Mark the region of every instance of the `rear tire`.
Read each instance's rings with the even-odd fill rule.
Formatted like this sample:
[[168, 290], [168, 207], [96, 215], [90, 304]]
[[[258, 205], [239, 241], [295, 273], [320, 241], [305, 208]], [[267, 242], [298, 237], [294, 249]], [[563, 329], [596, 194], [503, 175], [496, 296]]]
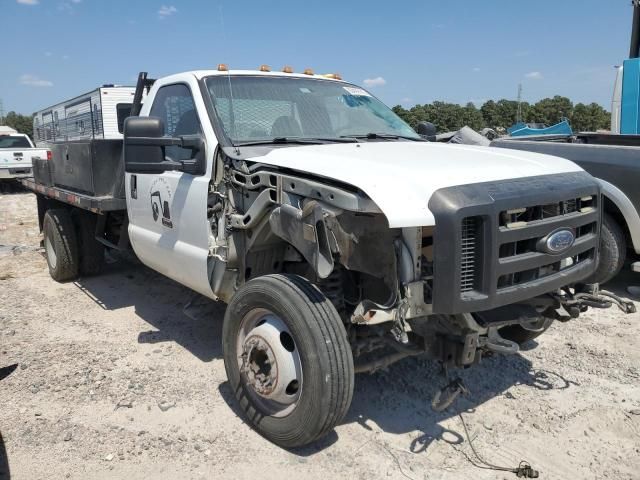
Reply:
[[79, 211], [75, 218], [76, 229], [79, 248], [79, 274], [89, 276], [96, 275], [101, 272], [104, 262], [104, 252], [105, 248], [103, 244], [96, 240], [95, 236], [97, 219], [97, 215], [89, 212]]
[[[277, 275], [262, 276], [248, 282], [239, 289], [227, 307], [223, 328], [223, 353], [228, 380], [248, 421], [260, 434], [281, 447], [289, 448], [307, 445], [328, 433], [343, 418], [351, 403], [354, 383], [354, 370], [352, 354], [343, 323], [331, 302], [314, 286], [301, 276]], [[290, 381], [294, 377], [281, 375], [285, 370], [299, 372], [289, 385], [295, 384], [295, 394], [290, 394], [288, 387], [285, 394], [293, 395], [290, 401], [281, 391], [278, 397], [269, 390]], [[285, 330], [280, 336], [282, 345], [278, 344], [277, 335], [265, 336], [264, 326]], [[256, 358], [260, 355], [268, 359], [266, 368], [255, 369], [256, 363], [246, 359]], [[255, 339], [266, 340], [267, 347], [255, 347]], [[256, 318], [256, 314], [269, 318], [269, 322]], [[287, 370], [287, 362], [294, 366]], [[267, 372], [267, 382], [262, 375]], [[255, 351], [263, 352], [254, 357]]]
[[595, 283], [604, 284], [614, 278], [621, 270], [624, 264], [626, 257], [626, 239], [623, 230], [615, 220], [610, 215], [605, 213], [602, 222], [598, 264], [596, 271], [593, 276], [587, 279], [586, 283]]
[[53, 279], [59, 282], [63, 282], [75, 279], [78, 274], [79, 263], [77, 238], [73, 222], [69, 211], [62, 209], [51, 209], [45, 213], [43, 225], [44, 240], [45, 252], [50, 274]]

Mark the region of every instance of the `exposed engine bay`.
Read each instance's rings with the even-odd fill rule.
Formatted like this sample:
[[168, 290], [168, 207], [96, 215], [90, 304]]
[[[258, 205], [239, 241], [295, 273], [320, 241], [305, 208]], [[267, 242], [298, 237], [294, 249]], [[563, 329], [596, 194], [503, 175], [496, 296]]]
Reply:
[[[219, 176], [211, 182], [208, 211], [211, 227], [209, 268], [212, 288], [218, 297], [227, 302], [239, 286], [255, 277], [279, 272], [304, 276], [329, 298], [344, 322], [354, 355], [356, 371], [374, 371], [410, 355], [426, 354], [451, 367], [466, 367], [479, 361], [485, 353], [517, 353], [522, 338], [532, 338], [545, 331], [554, 320], [563, 321], [577, 317], [589, 307], [608, 308], [613, 302], [624, 309], [632, 308], [616, 297], [600, 295], [596, 287], [580, 283], [595, 264], [600, 217], [598, 185], [584, 173], [557, 174], [539, 178], [452, 187], [437, 191], [428, 204], [438, 224], [419, 227], [390, 228], [384, 214], [366, 194], [348, 184], [231, 158], [219, 153]], [[548, 236], [566, 227], [575, 237], [560, 254], [547, 250]]]

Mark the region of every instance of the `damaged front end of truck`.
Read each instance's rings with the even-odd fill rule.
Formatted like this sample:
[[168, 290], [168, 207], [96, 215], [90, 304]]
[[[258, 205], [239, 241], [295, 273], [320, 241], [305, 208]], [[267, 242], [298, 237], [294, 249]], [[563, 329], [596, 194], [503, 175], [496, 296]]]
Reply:
[[[427, 204], [435, 219], [435, 225], [391, 228], [385, 215], [363, 191], [345, 184], [252, 162], [227, 161], [222, 182], [225, 195], [213, 194], [214, 210], [219, 213], [214, 222], [224, 222], [228, 240], [227, 275], [233, 271], [235, 286], [270, 273], [290, 273], [305, 277], [328, 297], [344, 322], [355, 361], [355, 372], [371, 372], [411, 355], [426, 355], [450, 367], [466, 367], [479, 362], [485, 352], [518, 353], [519, 344], [544, 332], [553, 321], [576, 318], [590, 306], [606, 308], [614, 302], [627, 309], [617, 298], [604, 296], [583, 282], [595, 270], [600, 228], [599, 185], [584, 171], [449, 187], [436, 190]], [[233, 291], [219, 292], [223, 296], [232, 296]]]

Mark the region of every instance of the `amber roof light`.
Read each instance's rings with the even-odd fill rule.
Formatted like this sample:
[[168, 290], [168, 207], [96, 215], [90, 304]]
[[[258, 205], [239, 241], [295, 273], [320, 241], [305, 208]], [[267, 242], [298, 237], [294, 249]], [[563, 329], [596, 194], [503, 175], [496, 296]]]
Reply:
[[228, 66], [225, 64], [218, 64], [217, 69], [219, 71], [228, 71]]
[[264, 72], [271, 72], [271, 67], [265, 64], [264, 64], [259, 67], [259, 71]]
[[283, 67], [282, 72], [285, 73], [293, 73], [293, 68], [290, 66], [287, 65]]

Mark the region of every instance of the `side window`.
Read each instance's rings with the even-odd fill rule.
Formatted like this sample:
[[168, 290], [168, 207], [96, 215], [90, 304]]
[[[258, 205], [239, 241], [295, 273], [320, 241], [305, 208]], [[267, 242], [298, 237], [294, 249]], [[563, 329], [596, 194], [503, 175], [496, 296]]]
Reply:
[[120, 103], [116, 105], [117, 118], [118, 132], [123, 134], [124, 123], [125, 119], [130, 116], [132, 107], [132, 103]]
[[[165, 126], [165, 136], [178, 137], [184, 135], [201, 134], [202, 132], [192, 95], [188, 87], [183, 84], [177, 84], [161, 87], [156, 95], [149, 115], [161, 118]], [[172, 146], [165, 149], [166, 156], [174, 160], [185, 160], [190, 158], [191, 154], [191, 150], [176, 146]]]

